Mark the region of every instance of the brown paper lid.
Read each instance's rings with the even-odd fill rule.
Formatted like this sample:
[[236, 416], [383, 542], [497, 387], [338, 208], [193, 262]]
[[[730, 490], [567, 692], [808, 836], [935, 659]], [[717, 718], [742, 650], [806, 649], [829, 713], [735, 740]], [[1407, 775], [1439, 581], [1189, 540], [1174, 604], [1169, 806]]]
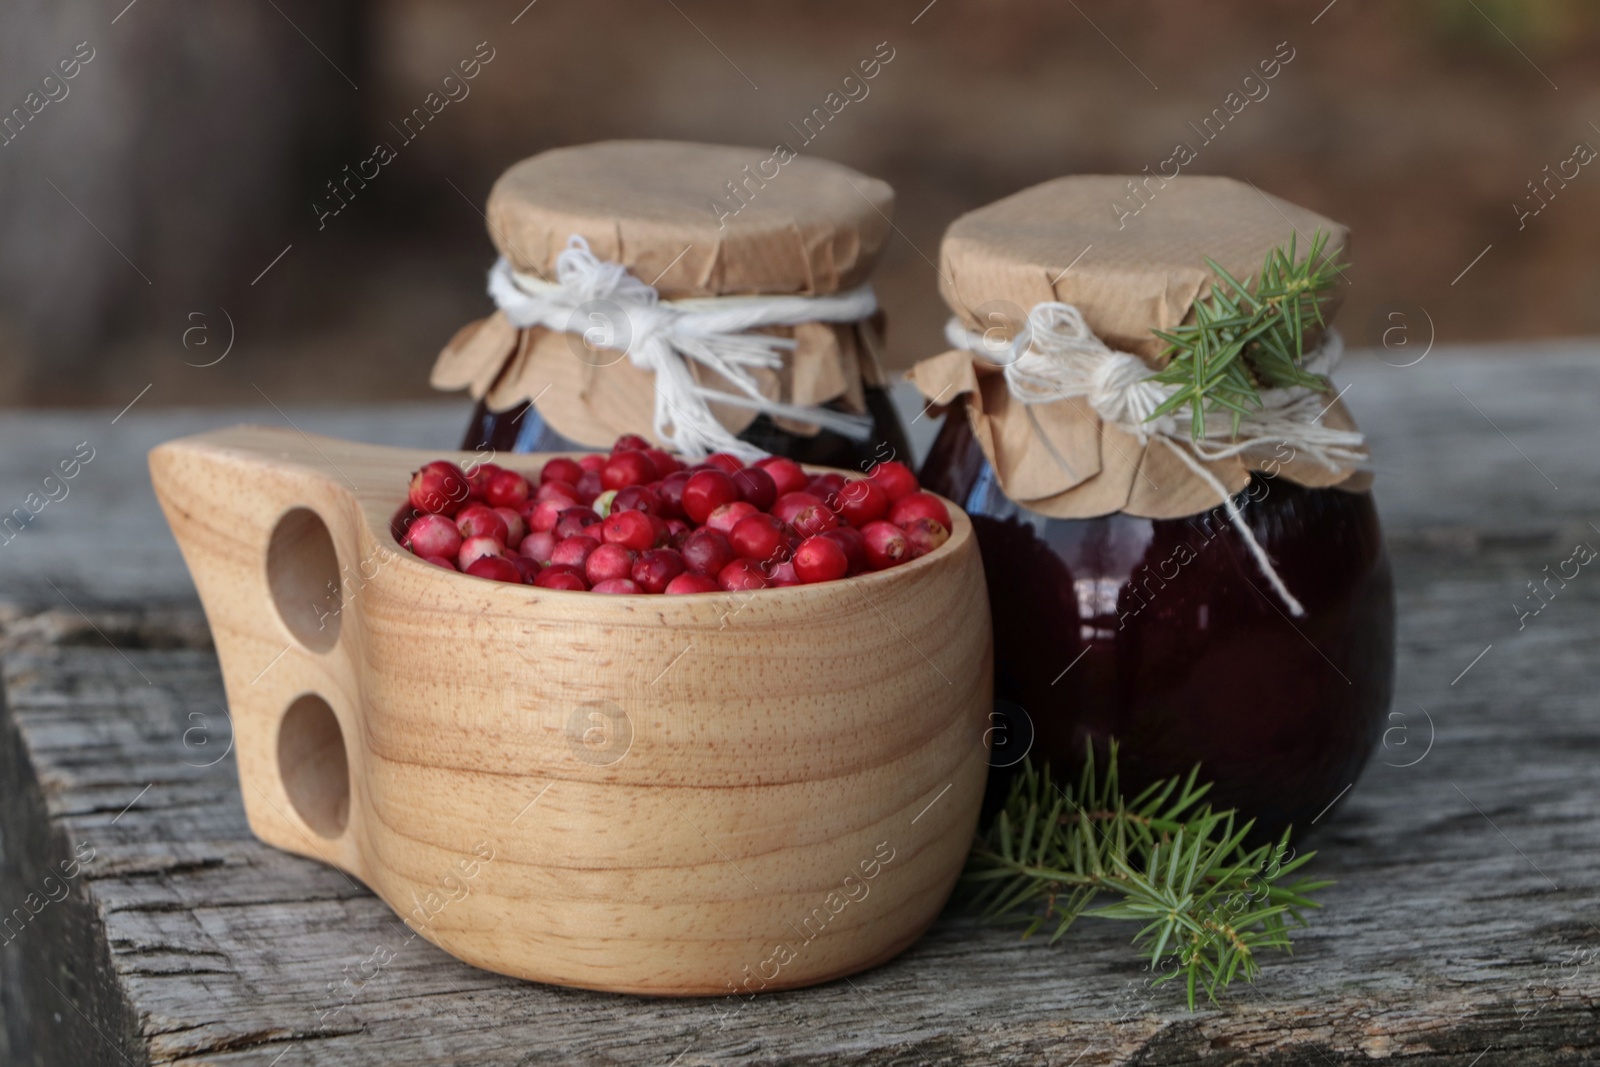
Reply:
[[[1258, 271], [1268, 251], [1296, 237], [1303, 256], [1317, 229], [1329, 234], [1326, 252], [1331, 258], [1347, 245], [1347, 227], [1229, 177], [1185, 176], [1168, 179], [1149, 176], [1079, 175], [1039, 184], [962, 216], [948, 228], [941, 247], [941, 292], [949, 306], [974, 329], [1005, 325], [1011, 314], [990, 315], [1002, 302], [1026, 312], [1039, 302], [1058, 301], [1077, 306], [1091, 329], [1110, 346], [1154, 361], [1164, 346], [1149, 331], [1181, 324], [1196, 298], [1214, 279], [1204, 260], [1208, 255], [1241, 281]], [[1323, 306], [1325, 316], [1332, 315], [1342, 294], [1337, 288]]]
[[[1269, 251], [1295, 237], [1302, 257], [1319, 229], [1329, 236], [1324, 254], [1336, 259], [1347, 246], [1346, 227], [1231, 178], [1203, 176], [1174, 178], [1087, 175], [1049, 181], [962, 216], [947, 231], [941, 249], [941, 293], [968, 328], [1010, 335], [1038, 303], [1057, 301], [1077, 306], [1090, 329], [1112, 348], [1135, 353], [1155, 367], [1165, 345], [1150, 332], [1180, 324], [1216, 278], [1204, 262], [1209, 256], [1242, 282], [1256, 274]], [[1120, 511], [1152, 519], [1193, 515], [1219, 504], [1216, 491], [1164, 439], [1137, 435], [1102, 421], [1082, 398], [1026, 406], [1011, 396], [1001, 369], [982, 357], [958, 349], [920, 362], [909, 374], [922, 394], [936, 404], [960, 403], [976, 438], [1008, 496], [1032, 510], [1052, 517], [1085, 518]], [[1366, 489], [1371, 478], [1362, 471], [1335, 470], [1278, 448], [1204, 463], [1205, 469], [1231, 493], [1244, 488], [1253, 469], [1278, 474], [1303, 485]], [[1330, 391], [1323, 424], [1354, 430], [1350, 414]], [[1323, 303], [1324, 317], [1332, 315], [1342, 293], [1336, 288]]]
[[668, 299], [737, 294], [827, 294], [853, 289], [866, 281], [890, 233], [894, 193], [888, 184], [836, 163], [795, 154], [784, 146], [766, 149], [664, 141], [610, 141], [551, 150], [513, 165], [494, 185], [488, 202], [488, 230], [497, 248], [519, 271], [554, 278], [555, 260], [573, 234], [584, 236], [598, 258], [621, 263]]

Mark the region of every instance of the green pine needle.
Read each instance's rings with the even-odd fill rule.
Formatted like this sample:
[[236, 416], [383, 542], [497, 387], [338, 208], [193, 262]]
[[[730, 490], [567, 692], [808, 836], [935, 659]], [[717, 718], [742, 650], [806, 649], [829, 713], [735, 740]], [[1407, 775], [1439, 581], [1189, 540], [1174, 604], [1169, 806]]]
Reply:
[[[1237, 976], [1252, 982], [1258, 972], [1257, 954], [1268, 948], [1291, 952], [1290, 928], [1305, 926], [1302, 910], [1320, 906], [1308, 896], [1332, 883], [1288, 878], [1315, 855], [1293, 855], [1286, 831], [1279, 843], [1248, 849], [1243, 844], [1253, 824], [1236, 827], [1232, 811], [1215, 811], [1203, 800], [1211, 786], [1198, 783], [1198, 766], [1185, 778], [1156, 782], [1129, 800], [1119, 790], [1115, 743], [1101, 775], [1090, 750], [1076, 787], [1059, 785], [1048, 768], [1025, 762], [1003, 809], [975, 845], [962, 878], [968, 904], [989, 919], [1022, 923], [1024, 938], [1048, 926], [1053, 944], [1081, 917], [1131, 921], [1140, 924], [1132, 942], [1154, 970], [1167, 970], [1155, 984], [1183, 977], [1191, 1011], [1201, 986], [1210, 1001]], [[1111, 902], [1089, 906], [1108, 896]]]
[[1268, 253], [1258, 278], [1239, 281], [1208, 256], [1205, 262], [1223, 283], [1212, 283], [1209, 297], [1194, 302], [1193, 322], [1153, 333], [1169, 345], [1163, 354], [1171, 360], [1153, 379], [1179, 388], [1149, 417], [1153, 418], [1188, 407], [1193, 439], [1198, 440], [1204, 435], [1206, 414], [1219, 408], [1231, 412], [1236, 433], [1242, 416], [1261, 407], [1260, 389], [1297, 386], [1319, 389], [1326, 387], [1326, 379], [1303, 370], [1306, 332], [1327, 327], [1320, 308], [1345, 268], [1324, 254], [1329, 235], [1319, 230], [1314, 234], [1308, 256], [1297, 261], [1297, 237]]

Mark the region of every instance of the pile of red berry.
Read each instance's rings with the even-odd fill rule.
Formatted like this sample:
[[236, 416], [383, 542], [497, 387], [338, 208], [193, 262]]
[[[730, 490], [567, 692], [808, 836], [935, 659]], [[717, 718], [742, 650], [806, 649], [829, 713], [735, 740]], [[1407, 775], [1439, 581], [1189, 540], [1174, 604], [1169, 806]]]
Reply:
[[921, 490], [912, 470], [898, 461], [877, 464], [867, 477], [847, 480], [843, 474], [808, 475], [794, 460], [772, 456], [747, 467], [735, 456], [720, 452], [691, 467], [635, 435], [619, 438], [610, 454], [548, 460], [535, 483], [516, 472], [485, 462], [466, 471], [447, 460], [430, 461], [412, 476], [409, 499], [413, 510], [401, 542], [428, 562], [483, 578], [548, 588], [613, 593], [691, 593], [744, 590], [822, 582], [889, 567], [924, 555], [949, 539], [950, 513], [938, 498]]

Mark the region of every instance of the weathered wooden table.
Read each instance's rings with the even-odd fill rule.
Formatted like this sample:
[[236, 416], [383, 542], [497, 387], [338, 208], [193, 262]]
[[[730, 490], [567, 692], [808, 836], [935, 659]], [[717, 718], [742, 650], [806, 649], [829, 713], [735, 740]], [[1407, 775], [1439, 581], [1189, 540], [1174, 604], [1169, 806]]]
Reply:
[[1529, 593], [1585, 542], [1600, 547], [1600, 346], [1559, 345], [1493, 351], [1436, 351], [1414, 367], [1357, 359], [1347, 365], [1348, 401], [1372, 436], [1380, 468], [1378, 490], [1399, 583], [1400, 674], [1390, 733], [1346, 803], [1320, 831], [1315, 873], [1338, 880], [1292, 958], [1268, 958], [1258, 986], [1234, 988], [1219, 1007], [1188, 1013], [1176, 987], [1151, 988], [1116, 927], [1085, 922], [1054, 948], [951, 914], [903, 958], [847, 981], [748, 1002], [649, 1000], [530, 985], [470, 969], [417, 938], [366, 890], [332, 869], [266, 848], [248, 834], [237, 788], [216, 662], [189, 581], [149, 493], [142, 455], [159, 439], [245, 419], [392, 443], [449, 446], [464, 419], [456, 405], [334, 411], [166, 412], [0, 415], [0, 509], [15, 505], [81, 441], [95, 452], [62, 497], [0, 549], [0, 613], [6, 705], [0, 737], [0, 939], [1, 1062], [24, 1064], [346, 1064], [719, 1063], [1340, 1064], [1387, 1058], [1426, 1065], [1600, 1063], [1600, 670], [1600, 572], [1589, 566], [1536, 602]]

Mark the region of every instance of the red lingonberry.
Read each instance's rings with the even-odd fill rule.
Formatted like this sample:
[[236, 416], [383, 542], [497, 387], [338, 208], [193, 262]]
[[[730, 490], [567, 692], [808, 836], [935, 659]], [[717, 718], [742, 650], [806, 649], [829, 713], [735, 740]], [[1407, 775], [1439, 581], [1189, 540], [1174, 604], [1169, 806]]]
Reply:
[[631, 573], [632, 580], [646, 593], [662, 593], [671, 580], [686, 572], [686, 565], [680, 553], [670, 548], [660, 548], [645, 552], [635, 561]]
[[494, 512], [503, 520], [507, 531], [504, 543], [509, 547], [519, 544], [528, 531], [526, 524], [521, 515], [514, 509], [507, 507], [494, 507]]
[[563, 506], [582, 506], [581, 495], [574, 485], [558, 481], [544, 482], [534, 491], [532, 499], [540, 502], [549, 501], [559, 503]]
[[656, 469], [658, 478], [663, 478], [682, 469], [683, 465], [679, 459], [663, 450], [651, 448], [644, 451]]
[[932, 551], [950, 537], [950, 508], [938, 498], [922, 491], [911, 469], [901, 462], [879, 463], [864, 480], [833, 471], [813, 475], [787, 457], [768, 457], [748, 466], [732, 453], [716, 453], [690, 466], [637, 435], [623, 435], [608, 453], [553, 457], [544, 464], [535, 480], [485, 461], [465, 470], [446, 460], [433, 461], [414, 472], [408, 492], [409, 508], [402, 508], [390, 527], [403, 545], [428, 563], [502, 581], [532, 583], [542, 588], [642, 594], [730, 591], [828, 581], [895, 565]]
[[756, 466], [765, 471], [774, 481], [777, 494], [781, 495], [803, 490], [810, 479], [798, 463], [786, 457], [769, 457], [758, 462]]
[[552, 500], [537, 502], [527, 513], [526, 519], [529, 530], [533, 532], [546, 531], [554, 529], [562, 512], [578, 505]]
[[485, 556], [478, 559], [465, 569], [465, 573], [477, 577], [516, 584], [523, 584], [522, 572], [510, 561], [502, 557], [492, 556]]
[[731, 475], [742, 499], [760, 510], [766, 510], [772, 506], [778, 496], [776, 484], [768, 472], [756, 467], [739, 469]]
[[507, 541], [508, 529], [503, 518], [486, 505], [474, 503], [461, 510], [456, 517], [456, 524], [464, 538], [491, 537], [503, 544]]
[[845, 485], [846, 479], [844, 475], [836, 472], [831, 472], [813, 477], [809, 483], [807, 491], [825, 499], [830, 495], [838, 492]]
[[844, 550], [837, 542], [824, 536], [812, 536], [803, 541], [796, 550], [792, 560], [796, 574], [801, 582], [807, 584], [836, 580], [845, 576], [848, 570], [848, 559]]
[[636, 594], [641, 592], [640, 588], [634, 581], [623, 578], [609, 579], [593, 584], [590, 588], [590, 592], [602, 594]]
[[519, 554], [532, 559], [542, 564], [550, 562], [556, 542], [554, 535], [549, 531], [539, 531], [528, 534], [520, 543], [518, 550]]
[[780, 496], [769, 510], [781, 520], [792, 525], [795, 517], [808, 508], [824, 506], [823, 500], [808, 492], [792, 492]]
[[620, 544], [635, 551], [642, 552], [654, 547], [657, 535], [650, 516], [638, 511], [615, 511], [605, 519], [602, 525], [602, 535], [605, 542]]
[[840, 524], [836, 514], [824, 505], [816, 505], [800, 511], [789, 523], [801, 537], [810, 537], [835, 528]]
[[531, 488], [526, 478], [518, 472], [509, 470], [500, 470], [493, 474], [486, 483], [485, 494], [487, 503], [494, 507], [506, 507], [515, 508], [530, 497]]
[[901, 527], [905, 534], [910, 558], [918, 558], [934, 550], [947, 541], [950, 535], [947, 528], [933, 519], [919, 517], [911, 520]]
[[503, 556], [505, 552], [503, 543], [493, 538], [485, 536], [476, 536], [465, 539], [457, 553], [457, 565], [464, 571], [478, 560], [487, 556]]
[[551, 552], [550, 562], [555, 565], [571, 566], [580, 570], [584, 569], [586, 561], [591, 553], [599, 546], [599, 542], [590, 537], [580, 535], [564, 539], [557, 542]]
[[452, 516], [469, 500], [470, 488], [466, 476], [458, 466], [447, 461], [437, 460], [424, 465], [412, 475], [409, 490], [409, 500], [413, 507], [425, 512]]
[[482, 502], [486, 500], [487, 489], [490, 480], [503, 470], [497, 465], [490, 462], [484, 462], [465, 468], [465, 473], [468, 480], [470, 499]]
[[864, 540], [868, 564], [874, 570], [881, 570], [895, 565], [911, 557], [905, 532], [893, 524], [882, 520], [867, 524], [861, 531]]
[[644, 451], [651, 448], [650, 442], [641, 436], [634, 434], [624, 434], [617, 439], [611, 450], [613, 456], [625, 452]]
[[923, 518], [931, 519], [945, 528], [947, 532], [952, 528], [951, 518], [947, 508], [938, 498], [929, 493], [918, 491], [902, 497], [894, 502], [889, 512], [889, 521], [903, 527], [914, 519]]
[[642, 451], [627, 451], [614, 454], [601, 470], [600, 475], [603, 489], [621, 489], [629, 486], [640, 485], [656, 480], [658, 475], [647, 454]]
[[605, 488], [602, 483], [600, 472], [596, 470], [586, 470], [574, 486], [580, 503], [587, 505], [592, 503]]
[[558, 541], [568, 537], [582, 535], [588, 527], [600, 521], [598, 514], [589, 507], [566, 508], [561, 512], [552, 531]]
[[546, 462], [540, 473], [540, 483], [548, 483], [553, 481], [566, 483], [570, 485], [575, 484], [584, 470], [577, 461], [567, 457], [556, 457]]
[[775, 559], [787, 546], [788, 528], [775, 516], [758, 511], [740, 520], [728, 534], [728, 542], [739, 557], [765, 562]]
[[510, 554], [504, 558], [517, 568], [525, 584], [532, 584], [542, 569], [541, 564], [530, 557], [520, 554]]
[[690, 572], [687, 572], [676, 577], [669, 582], [664, 590], [666, 594], [678, 595], [721, 591], [721, 587], [715, 579], [707, 576]]
[[847, 526], [843, 526], [827, 531], [820, 535], [834, 541], [843, 549], [849, 562], [848, 574], [857, 574], [868, 569], [870, 565], [866, 549], [865, 539], [860, 530]]
[[690, 571], [697, 574], [714, 577], [729, 563], [735, 559], [736, 555], [727, 537], [718, 531], [703, 527], [690, 532], [683, 545], [681, 552]]
[[737, 559], [727, 565], [718, 573], [717, 580], [722, 589], [728, 591], [740, 591], [764, 588], [769, 584], [767, 579], [756, 562], [745, 559]]
[[737, 488], [729, 475], [721, 470], [703, 470], [692, 475], [683, 490], [682, 506], [689, 520], [702, 525], [717, 507], [740, 499]]
[[611, 503], [612, 511], [637, 510], [652, 515], [662, 515], [662, 503], [658, 495], [651, 489], [643, 485], [634, 485], [619, 490]]
[[703, 525], [728, 535], [738, 523], [750, 516], [761, 513], [753, 504], [740, 500], [719, 506], [706, 519]]
[[636, 553], [620, 544], [603, 544], [591, 553], [583, 568], [585, 576], [590, 583], [619, 579], [631, 579], [633, 565], [636, 558]]
[[415, 554], [423, 556], [440, 556], [454, 558], [459, 550], [463, 539], [459, 529], [451, 519], [437, 514], [424, 514], [412, 522], [404, 538], [404, 545]]
[[887, 495], [880, 486], [868, 479], [850, 480], [838, 493], [836, 507], [841, 519], [858, 529], [869, 523], [883, 519], [889, 511], [890, 503]]
[[543, 568], [534, 581], [534, 585], [542, 588], [581, 591], [586, 590], [588, 585], [581, 573], [575, 568], [568, 566], [551, 565]]
[[682, 507], [684, 488], [692, 475], [686, 471], [674, 471], [653, 486], [661, 505], [660, 514], [666, 518], [685, 518], [685, 513]]
[[915, 475], [908, 466], [897, 461], [875, 464], [868, 476], [882, 488], [892, 502], [919, 490], [920, 484]]

